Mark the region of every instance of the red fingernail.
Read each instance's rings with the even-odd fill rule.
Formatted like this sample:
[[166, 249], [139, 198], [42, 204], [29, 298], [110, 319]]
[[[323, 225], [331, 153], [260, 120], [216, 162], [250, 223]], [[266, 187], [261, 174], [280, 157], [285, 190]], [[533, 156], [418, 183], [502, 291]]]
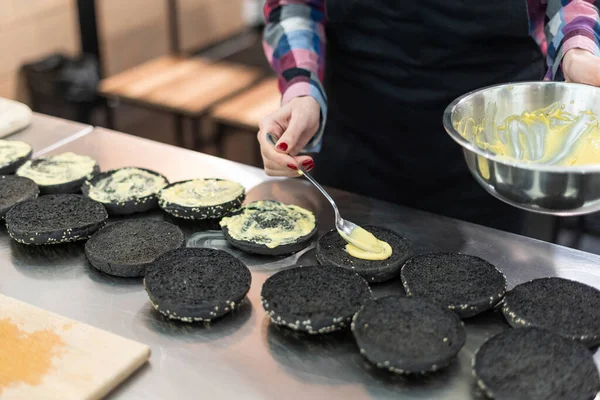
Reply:
[[287, 167], [292, 170], [297, 170], [297, 167], [295, 165], [289, 164], [288, 163]]
[[302, 165], [305, 167], [307, 167], [312, 164], [314, 167], [314, 162], [311, 160], [309, 159], [304, 161], [303, 160]]
[[282, 151], [286, 151], [288, 149], [288, 145], [284, 142], [282, 142], [277, 145], [278, 149], [280, 149]]
[[315, 165], [313, 164], [315, 163], [310, 163], [309, 165], [305, 167], [306, 171], [309, 171], [313, 169]]

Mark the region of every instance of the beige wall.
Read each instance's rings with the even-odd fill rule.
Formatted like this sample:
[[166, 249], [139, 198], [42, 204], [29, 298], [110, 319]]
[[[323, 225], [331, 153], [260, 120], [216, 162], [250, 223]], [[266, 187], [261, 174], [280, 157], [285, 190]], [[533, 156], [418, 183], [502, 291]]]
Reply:
[[179, 15], [181, 46], [183, 51], [193, 51], [221, 40], [240, 32], [245, 27], [244, 12], [243, 7], [245, 0], [179, 0]]
[[[149, 60], [169, 53], [169, 42], [167, 4], [167, 0], [98, 0], [97, 8], [99, 36], [105, 75], [109, 76]], [[245, 26], [243, 8], [244, 0], [179, 0], [179, 16], [181, 49], [185, 51], [194, 50], [223, 39], [241, 31]]]
[[105, 76], [109, 76], [164, 54], [168, 52], [167, 14], [166, 0], [99, 0], [97, 4], [97, 19], [100, 48]]
[[53, 52], [64, 52], [70, 54], [77, 54], [80, 50], [78, 25], [75, 0], [0, 0], [0, 63], [0, 96], [26, 101], [22, 85], [19, 80], [19, 67], [24, 63], [41, 58]]

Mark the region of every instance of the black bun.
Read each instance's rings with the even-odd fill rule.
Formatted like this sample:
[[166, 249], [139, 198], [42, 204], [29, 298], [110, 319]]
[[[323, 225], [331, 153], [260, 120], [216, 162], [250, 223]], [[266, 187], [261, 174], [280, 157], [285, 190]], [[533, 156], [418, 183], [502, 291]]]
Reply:
[[583, 346], [576, 342], [537, 328], [510, 329], [493, 337], [477, 350], [473, 360], [473, 371], [479, 386], [488, 397], [501, 400], [562, 400], [581, 399], [592, 400], [600, 390], [600, 379], [592, 354]]
[[332, 230], [322, 236], [317, 243], [317, 250], [316, 257], [318, 262], [322, 264], [328, 264], [352, 270], [362, 276], [369, 282], [373, 283], [382, 282], [398, 277], [403, 264], [408, 259], [414, 255], [411, 243], [408, 239], [401, 236], [395, 232], [381, 227], [366, 225], [363, 228], [375, 235], [378, 239], [387, 242], [392, 248], [392, 256], [385, 260], [364, 260], [353, 257], [345, 251], [346, 242], [335, 229]]
[[507, 292], [504, 300], [503, 313], [510, 325], [514, 327], [539, 327], [571, 339], [579, 341], [590, 347], [600, 344], [600, 291], [592, 287], [579, 282], [556, 277], [551, 277], [533, 280], [519, 285]]
[[367, 303], [356, 315], [352, 324], [353, 333], [362, 354], [370, 361], [379, 367], [398, 373], [422, 373], [436, 371], [445, 367], [454, 359], [466, 341], [466, 332], [458, 315], [440, 306], [425, 300], [398, 296], [387, 296]]
[[29, 200], [35, 199], [39, 194], [39, 188], [32, 180], [14, 175], [7, 176], [0, 176], [0, 218], [3, 218], [8, 210], [18, 203]]
[[85, 252], [88, 259], [93, 266], [99, 270], [108, 274], [121, 277], [142, 277], [149, 265], [162, 255], [171, 250], [179, 248], [185, 245], [185, 236], [179, 227], [166, 222], [142, 219], [138, 219], [111, 224], [102, 229], [89, 239], [85, 246]]
[[[308, 234], [298, 238], [291, 243], [279, 245], [273, 248], [271, 248], [261, 243], [257, 243], [246, 240], [239, 240], [232, 237], [227, 226], [221, 223], [221, 227], [225, 237], [230, 244], [244, 252], [265, 255], [285, 255], [295, 253], [306, 248], [311, 242], [318, 231], [318, 224], [315, 218], [315, 225], [312, 231]], [[240, 209], [231, 213], [228, 217], [233, 217], [244, 213], [245, 209], [249, 207], [256, 207], [257, 202], [246, 204]], [[262, 203], [274, 203], [283, 204], [274, 201], [262, 201]], [[260, 218], [267, 214], [263, 213]], [[272, 222], [267, 222], [268, 224]]]
[[371, 299], [371, 291], [366, 281], [358, 275], [350, 271], [333, 266], [300, 266], [278, 272], [267, 279], [264, 284], [261, 291], [261, 301], [271, 320], [274, 324], [285, 326], [294, 330], [307, 332], [313, 334], [329, 333], [349, 326], [353, 316], [365, 302]]
[[248, 268], [239, 260], [225, 251], [205, 248], [183, 248], [168, 252], [158, 259], [148, 268], [144, 281], [146, 291], [154, 308], [166, 317], [188, 322], [213, 320], [233, 311], [245, 297], [251, 285], [251, 274]]
[[[146, 212], [156, 208], [158, 205], [157, 192], [149, 195], [141, 197], [131, 197], [124, 201], [118, 201], [102, 202], [110, 215], [125, 215]], [[135, 167], [126, 167], [112, 170], [98, 174], [91, 179], [85, 181], [81, 187], [81, 191], [84, 196], [89, 197], [89, 193], [92, 186], [96, 185], [100, 181], [123, 169], [134, 168], [162, 178], [168, 183], [167, 179], [160, 173], [147, 169]]]
[[[164, 200], [159, 192], [158, 201], [160, 208], [169, 214], [177, 218], [184, 219], [200, 220], [215, 219], [219, 219], [226, 215], [232, 211], [238, 209], [242, 204], [246, 195], [245, 191], [236, 198], [221, 204], [213, 205], [209, 206], [193, 207], [186, 206]], [[187, 180], [185, 181], [175, 182], [165, 187], [161, 192], [182, 184], [190, 182], [195, 180]], [[224, 181], [223, 179], [211, 178], [211, 180], [220, 181]]]
[[454, 253], [435, 253], [416, 256], [406, 262], [402, 269], [401, 277], [405, 291], [410, 296], [425, 298], [451, 310], [455, 312], [462, 318], [472, 317], [495, 306], [503, 297], [506, 291], [506, 278], [496, 267], [481, 258], [469, 255]]
[[31, 158], [33, 153], [33, 149], [31, 149], [25, 156], [18, 158], [10, 163], [4, 166], [0, 167], [0, 175], [3, 175], [14, 174], [19, 167], [20, 167]]
[[21, 243], [34, 245], [57, 244], [81, 240], [85, 240], [104, 225], [108, 217], [107, 213], [102, 205], [80, 195], [68, 194], [43, 196], [36, 199], [23, 202], [16, 205], [8, 211], [5, 217], [8, 232], [13, 239]]

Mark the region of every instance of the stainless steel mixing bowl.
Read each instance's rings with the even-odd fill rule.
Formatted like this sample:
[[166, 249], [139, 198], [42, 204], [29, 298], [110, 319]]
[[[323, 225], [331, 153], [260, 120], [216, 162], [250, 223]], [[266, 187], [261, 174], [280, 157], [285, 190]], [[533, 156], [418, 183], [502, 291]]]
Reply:
[[499, 124], [509, 116], [543, 108], [557, 102], [564, 106], [565, 110], [572, 113], [590, 110], [600, 117], [600, 88], [585, 85], [557, 82], [524, 82], [498, 85], [480, 89], [466, 94], [456, 99], [446, 108], [443, 118], [444, 127], [450, 136], [462, 147], [468, 167], [478, 182], [490, 193], [499, 199], [516, 207], [539, 213], [567, 216], [586, 214], [600, 210], [600, 165], [578, 166], [566, 166], [544, 165], [511, 160], [498, 156], [471, 143], [460, 135], [454, 126], [463, 118], [472, 118], [477, 124], [481, 124], [489, 103], [495, 103], [497, 108], [495, 123]]

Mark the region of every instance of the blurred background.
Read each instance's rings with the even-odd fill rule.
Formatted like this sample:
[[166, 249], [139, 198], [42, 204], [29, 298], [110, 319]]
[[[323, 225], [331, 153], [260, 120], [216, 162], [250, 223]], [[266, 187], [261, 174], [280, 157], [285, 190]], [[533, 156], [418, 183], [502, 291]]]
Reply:
[[279, 94], [262, 50], [263, 0], [0, 0], [0, 48], [4, 56], [0, 66], [0, 96], [28, 103], [35, 111], [105, 127], [167, 143], [194, 149], [252, 165], [259, 165], [258, 148], [255, 143], [257, 115], [277, 109]]
[[[0, 96], [28, 103], [35, 111], [120, 131], [170, 144], [204, 152], [262, 168], [255, 136], [260, 118], [279, 107], [279, 96], [276, 81], [263, 54], [261, 39], [264, 20], [262, 10], [265, 0], [0, 0]], [[600, 216], [591, 216], [565, 219], [532, 216], [527, 235], [600, 254]]]

